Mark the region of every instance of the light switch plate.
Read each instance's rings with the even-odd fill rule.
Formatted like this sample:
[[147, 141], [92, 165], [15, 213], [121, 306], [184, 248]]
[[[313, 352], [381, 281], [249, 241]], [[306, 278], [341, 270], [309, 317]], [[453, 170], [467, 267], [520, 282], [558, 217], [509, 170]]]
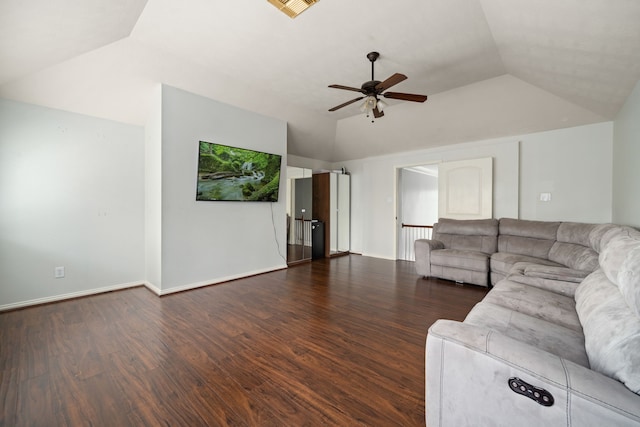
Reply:
[[55, 267], [54, 272], [54, 277], [57, 278], [64, 278], [65, 276], [65, 268], [62, 266], [58, 267]]

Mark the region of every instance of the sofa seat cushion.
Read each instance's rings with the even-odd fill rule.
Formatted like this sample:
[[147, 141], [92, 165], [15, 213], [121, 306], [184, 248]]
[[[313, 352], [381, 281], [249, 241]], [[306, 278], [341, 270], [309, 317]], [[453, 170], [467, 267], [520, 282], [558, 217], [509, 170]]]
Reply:
[[579, 284], [591, 272], [570, 269], [565, 267], [547, 266], [523, 262], [515, 264], [510, 271], [507, 278], [515, 282], [543, 289], [573, 298], [576, 290]]
[[578, 332], [582, 333], [582, 328], [577, 314], [575, 308], [575, 300], [571, 297], [558, 294], [554, 292], [507, 280], [501, 280], [482, 301], [497, 305], [571, 329]]
[[506, 252], [498, 252], [491, 255], [490, 263], [491, 271], [495, 271], [505, 276], [507, 276], [512, 268], [516, 263], [523, 262], [540, 265], [563, 267], [561, 264], [545, 259], [524, 255]]
[[[537, 264], [525, 263], [523, 270], [523, 274], [527, 276], [561, 281], [565, 281], [579, 283], [593, 271], [577, 270], [565, 267], [548, 266], [544, 266]], [[514, 267], [518, 266], [517, 263]]]
[[572, 329], [495, 304], [483, 301], [477, 304], [466, 317], [465, 323], [488, 328], [510, 337], [588, 368], [589, 362], [584, 345], [584, 337], [582, 333]]
[[444, 267], [450, 267], [481, 272], [489, 272], [489, 255], [483, 252], [451, 249], [432, 250], [431, 257], [431, 264]]

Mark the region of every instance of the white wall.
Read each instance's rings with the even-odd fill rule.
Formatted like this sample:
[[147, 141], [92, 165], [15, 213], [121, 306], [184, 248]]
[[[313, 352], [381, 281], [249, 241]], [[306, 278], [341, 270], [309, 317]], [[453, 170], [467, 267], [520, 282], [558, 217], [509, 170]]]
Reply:
[[287, 123], [253, 113], [171, 87], [162, 86], [162, 263], [161, 294], [286, 267], [286, 213], [285, 181], [281, 179], [278, 203], [256, 202], [212, 202], [196, 201], [197, 168], [199, 141], [206, 141], [283, 155], [281, 177], [286, 177]]
[[[144, 283], [144, 136], [142, 128], [57, 110], [0, 99], [0, 310], [77, 296]], [[54, 269], [57, 265], [65, 267], [66, 277], [54, 279]]]
[[154, 90], [148, 118], [145, 128], [145, 263], [146, 285], [157, 293], [161, 293], [162, 283], [162, 85], [158, 84]]
[[640, 113], [640, 82], [638, 82], [614, 122], [613, 186], [613, 222], [640, 228]]
[[[338, 165], [347, 167], [352, 176], [352, 251], [366, 255], [392, 259], [396, 258], [396, 229], [397, 168], [437, 162], [489, 157], [494, 159], [494, 192], [493, 211], [496, 218], [507, 217], [528, 219], [606, 222], [611, 220], [612, 130], [611, 122], [594, 125], [460, 144], [437, 148], [344, 162]], [[542, 188], [549, 188], [548, 183], [553, 183], [553, 201], [541, 209], [533, 199]]]
[[309, 169], [316, 170], [327, 169], [331, 169], [331, 163], [325, 161], [312, 159], [304, 157], [289, 154], [287, 157], [287, 164], [290, 166]]
[[[521, 166], [520, 217], [524, 219], [572, 221], [594, 223], [612, 222], [612, 172], [613, 122], [596, 124], [526, 135], [521, 137]], [[551, 193], [551, 202], [540, 202], [541, 192]]]

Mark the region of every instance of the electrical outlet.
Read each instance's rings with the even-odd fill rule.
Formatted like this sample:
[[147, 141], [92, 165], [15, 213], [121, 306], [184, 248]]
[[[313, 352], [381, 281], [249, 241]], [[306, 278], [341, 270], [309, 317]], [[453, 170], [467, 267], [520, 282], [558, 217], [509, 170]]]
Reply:
[[61, 266], [59, 267], [55, 267], [54, 270], [54, 277], [57, 278], [64, 278], [65, 276], [65, 267]]

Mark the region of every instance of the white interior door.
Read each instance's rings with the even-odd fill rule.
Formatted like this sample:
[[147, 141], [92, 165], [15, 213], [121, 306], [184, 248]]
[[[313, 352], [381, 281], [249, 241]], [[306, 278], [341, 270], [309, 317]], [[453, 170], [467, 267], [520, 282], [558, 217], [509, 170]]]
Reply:
[[438, 218], [467, 219], [483, 219], [492, 217], [492, 179], [493, 175], [492, 164], [492, 158], [478, 159], [439, 163], [438, 193]]

